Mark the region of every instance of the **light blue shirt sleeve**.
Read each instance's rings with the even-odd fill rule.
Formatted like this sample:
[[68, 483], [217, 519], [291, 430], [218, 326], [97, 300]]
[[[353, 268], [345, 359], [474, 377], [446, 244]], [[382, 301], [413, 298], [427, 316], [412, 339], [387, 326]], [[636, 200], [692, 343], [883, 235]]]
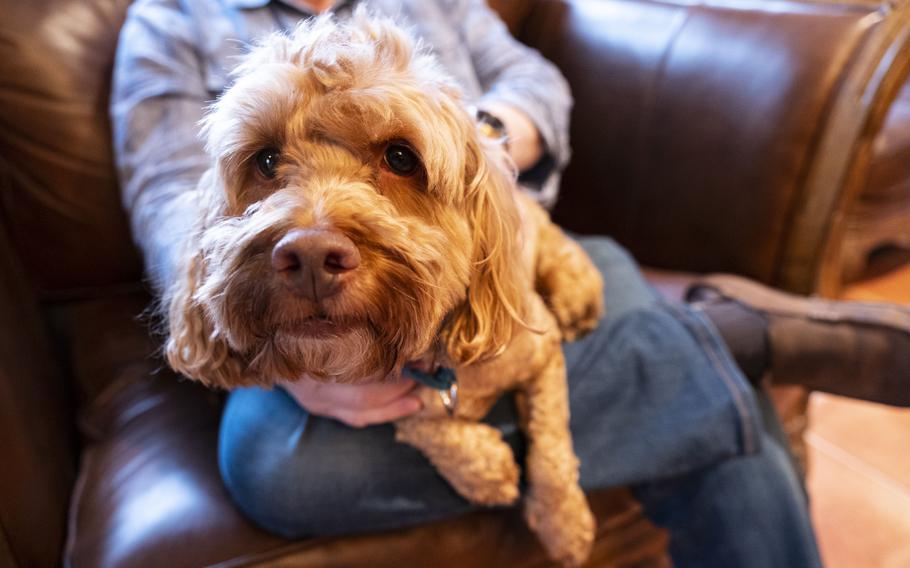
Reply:
[[544, 155], [540, 163], [521, 179], [543, 205], [550, 206], [555, 202], [558, 193], [560, 173], [570, 159], [569, 130], [569, 118], [573, 102], [568, 83], [557, 68], [537, 52], [514, 39], [498, 15], [490, 9], [484, 0], [468, 0], [463, 18], [456, 20], [461, 22], [462, 34], [470, 51], [475, 70], [484, 94], [479, 102], [481, 109], [485, 100], [494, 100], [506, 103], [522, 111], [533, 121], [539, 132], [544, 146]]
[[159, 289], [172, 278], [180, 249], [195, 219], [195, 188], [210, 163], [198, 134], [198, 125], [210, 96], [204, 85], [201, 62], [196, 49], [192, 23], [177, 3], [140, 1], [132, 7], [121, 32], [115, 65], [111, 104], [114, 149], [125, 209], [129, 212], [134, 238], [145, 254], [147, 274]]

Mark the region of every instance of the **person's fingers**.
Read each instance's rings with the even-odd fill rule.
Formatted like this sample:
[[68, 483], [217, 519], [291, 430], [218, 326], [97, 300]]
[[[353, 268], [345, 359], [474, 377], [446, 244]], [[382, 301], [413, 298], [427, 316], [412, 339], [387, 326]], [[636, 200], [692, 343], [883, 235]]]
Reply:
[[283, 384], [283, 388], [306, 410], [316, 415], [337, 417], [341, 414], [352, 423], [360, 423], [366, 420], [356, 416], [360, 413], [368, 411], [373, 412], [366, 418], [374, 421], [392, 415], [399, 417], [410, 412], [413, 407], [412, 403], [402, 402], [399, 408], [393, 404], [405, 397], [419, 385], [412, 380], [395, 378], [388, 382], [368, 384], [350, 385], [321, 382], [305, 377], [299, 380]]
[[418, 412], [422, 407], [421, 401], [415, 396], [410, 394], [402, 396], [383, 405], [361, 410], [355, 410], [350, 408], [340, 407], [335, 408], [327, 415], [355, 428], [362, 428], [370, 425], [391, 422]]
[[322, 392], [326, 401], [335, 405], [352, 410], [366, 410], [387, 404], [405, 395], [415, 388], [417, 384], [412, 380], [408, 379], [392, 383], [382, 383], [359, 385], [331, 385], [334, 389], [328, 385], [324, 385]]

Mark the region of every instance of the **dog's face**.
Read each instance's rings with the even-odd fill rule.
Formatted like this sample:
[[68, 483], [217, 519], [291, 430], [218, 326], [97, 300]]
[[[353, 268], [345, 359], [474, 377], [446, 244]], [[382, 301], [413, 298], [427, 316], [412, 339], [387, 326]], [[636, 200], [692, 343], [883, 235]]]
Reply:
[[306, 374], [327, 380], [353, 382], [389, 372], [440, 344], [457, 363], [473, 362], [504, 348], [523, 309], [515, 240], [518, 224], [510, 177], [497, 147], [482, 141], [453, 84], [401, 28], [358, 11], [348, 24], [322, 17], [298, 29], [292, 36], [271, 36], [242, 62], [233, 85], [213, 107], [203, 128], [214, 164], [199, 186], [203, 212], [199, 231], [185, 254], [183, 275], [167, 294], [170, 337], [165, 350], [172, 367], [188, 376], [219, 387], [292, 380]]

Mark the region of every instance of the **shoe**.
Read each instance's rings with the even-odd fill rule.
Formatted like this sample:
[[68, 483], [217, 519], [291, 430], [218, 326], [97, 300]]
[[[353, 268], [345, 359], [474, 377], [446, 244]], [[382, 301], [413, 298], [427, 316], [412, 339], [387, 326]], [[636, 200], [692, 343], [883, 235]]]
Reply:
[[910, 309], [891, 304], [839, 301], [799, 296], [776, 290], [738, 276], [726, 275], [712, 275], [699, 280], [687, 290], [686, 299], [691, 302], [716, 302], [731, 301], [766, 318], [770, 354], [770, 379], [774, 384], [797, 384], [813, 389], [898, 406], [910, 406]]

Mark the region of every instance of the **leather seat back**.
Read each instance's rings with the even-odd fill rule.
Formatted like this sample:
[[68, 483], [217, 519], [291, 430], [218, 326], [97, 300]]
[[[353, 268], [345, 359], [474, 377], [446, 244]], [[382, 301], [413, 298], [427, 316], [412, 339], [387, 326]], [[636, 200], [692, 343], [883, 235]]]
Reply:
[[577, 101], [571, 127], [574, 152], [555, 214], [565, 226], [583, 233], [608, 233], [627, 246], [642, 264], [693, 271], [732, 271], [776, 284], [792, 225], [807, 186], [807, 176], [818, 160], [816, 144], [827, 128], [838, 87], [885, 16], [874, 6], [795, 3], [740, 2], [701, 8], [685, 1], [615, 0], [546, 0], [539, 3], [523, 29], [522, 38], [560, 66], [572, 86]]
[[40, 2], [5, 2], [0, 28], [0, 76], [4, 77], [0, 98], [0, 173], [3, 185], [0, 218], [31, 281], [43, 294], [72, 296], [93, 293], [90, 289], [138, 281], [141, 276], [141, 262], [132, 242], [121, 204], [113, 167], [107, 106], [111, 70], [118, 32], [129, 4], [128, 0], [44, 0]]

